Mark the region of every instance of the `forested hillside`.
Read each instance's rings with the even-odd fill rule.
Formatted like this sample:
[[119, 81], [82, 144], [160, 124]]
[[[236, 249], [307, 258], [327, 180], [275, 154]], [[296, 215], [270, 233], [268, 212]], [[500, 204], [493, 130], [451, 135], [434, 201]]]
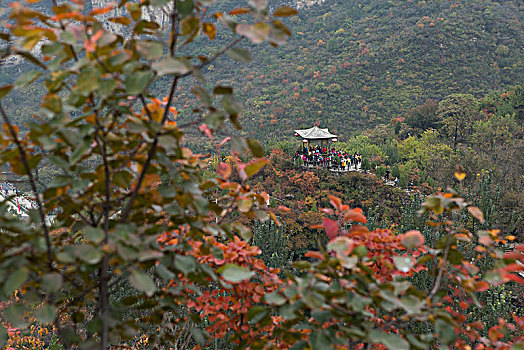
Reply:
[[[322, 3], [302, 7], [298, 16], [286, 21], [294, 35], [287, 45], [270, 51], [268, 44], [252, 52], [253, 61], [239, 71], [235, 70], [237, 62], [228, 58], [221, 59], [220, 64], [208, 66], [206, 74], [208, 81], [234, 85], [238, 101], [244, 106], [243, 121], [244, 131], [265, 143], [269, 139], [290, 136], [292, 128], [305, 127], [318, 122], [345, 136], [352, 132], [366, 129], [404, 113], [429, 98], [439, 100], [452, 93], [471, 93], [478, 98], [493, 90], [502, 89], [521, 82], [524, 75], [524, 4], [517, 0], [504, 1], [488, 0], [442, 1], [328, 0]], [[194, 96], [187, 92], [176, 99], [181, 118], [193, 119]], [[15, 95], [9, 107], [26, 122], [31, 114], [24, 109], [27, 104], [27, 96]], [[20, 65], [1, 71], [0, 82], [8, 82], [29, 68]], [[241, 1], [218, 2], [217, 7], [225, 11], [241, 5]], [[228, 38], [219, 35], [216, 48]], [[39, 96], [37, 90], [29, 96]], [[155, 89], [164, 90], [161, 84]]]
[[479, 98], [489, 92], [522, 82], [524, 74], [524, 4], [519, 1], [380, 1], [327, 0], [322, 4], [303, 8], [297, 17], [289, 21], [294, 36], [288, 45], [276, 50], [259, 50], [253, 53], [253, 62], [238, 75], [230, 74], [233, 62], [221, 62], [221, 68], [210, 67], [209, 75], [220, 82], [233, 84], [237, 88], [238, 98], [246, 108], [243, 121], [246, 131], [264, 141], [269, 137], [291, 136], [293, 128], [308, 127], [316, 121], [345, 136], [354, 131], [365, 129], [400, 115], [429, 98], [439, 100], [452, 93], [470, 93]]

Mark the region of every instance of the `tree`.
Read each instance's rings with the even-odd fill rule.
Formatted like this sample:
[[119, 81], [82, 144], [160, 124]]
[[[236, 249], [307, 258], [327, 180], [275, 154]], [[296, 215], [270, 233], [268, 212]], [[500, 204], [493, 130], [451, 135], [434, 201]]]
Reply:
[[440, 121], [438, 112], [439, 108], [438, 102], [434, 100], [428, 99], [425, 103], [410, 110], [405, 120], [406, 123], [411, 127], [417, 129], [422, 132], [428, 129], [438, 129]]
[[[217, 246], [208, 237], [247, 237], [250, 230], [239, 223], [226, 223], [224, 218], [234, 211], [250, 217], [269, 218], [263, 210], [268, 195], [252, 191], [246, 181], [267, 162], [264, 158], [245, 163], [236, 156], [253, 155], [261, 158], [264, 152], [256, 141], [233, 136], [222, 141], [221, 146], [231, 141], [239, 182], [229, 182], [232, 170], [228, 164], [220, 163], [215, 178], [202, 181], [201, 172], [208, 164], [202, 157], [184, 146], [184, 133], [194, 125], [202, 135], [215, 143], [214, 134], [228, 120], [238, 129], [240, 108], [233, 96], [231, 87], [218, 85], [209, 90], [201, 73], [225, 54], [240, 61], [249, 61], [248, 50], [236, 47], [241, 41], [282, 45], [290, 32], [278, 18], [293, 15], [296, 11], [288, 7], [277, 8], [270, 17], [266, 1], [249, 1], [248, 7], [235, 9], [226, 15], [207, 1], [160, 1], [130, 2], [123, 0], [117, 9], [112, 5], [87, 12], [81, 2], [61, 2], [44, 13], [18, 2], [11, 3], [10, 26], [0, 36], [7, 46], [4, 57], [20, 56], [38, 68], [22, 76], [14, 85], [0, 86], [0, 98], [36, 80], [44, 93], [40, 110], [34, 109], [34, 119], [22, 132], [0, 103], [0, 115], [4, 123], [0, 160], [10, 165], [12, 172], [28, 180], [35, 207], [22, 222], [6, 212], [7, 202], [1, 204], [0, 228], [1, 301], [10, 303], [2, 312], [3, 320], [13, 327], [23, 328], [36, 319], [42, 324], [50, 324], [64, 348], [110, 348], [146, 335], [149, 346], [176, 347], [184, 343], [203, 344], [207, 341], [200, 320], [185, 305], [202, 290], [219, 281], [224, 284], [247, 279], [252, 273], [233, 263], [219, 270], [202, 263], [190, 244], [197, 244], [202, 255], [215, 254]], [[188, 122], [177, 122], [178, 107], [175, 101], [191, 77], [192, 92], [199, 101]], [[49, 183], [40, 183], [35, 172], [47, 159], [57, 173]], [[211, 200], [213, 191], [226, 192], [216, 203]], [[42, 56], [34, 55], [32, 51], [40, 42]], [[162, 16], [145, 16], [150, 7]], [[118, 33], [106, 29], [109, 24], [122, 28]], [[5, 327], [0, 325], [1, 343], [5, 343]], [[158, 239], [166, 235], [172, 238], [167, 243]], [[12, 298], [13, 293], [21, 293], [22, 298]], [[164, 18], [169, 22], [165, 28], [160, 21]], [[215, 47], [206, 40], [223, 44]]]
[[478, 104], [476, 99], [471, 94], [454, 94], [449, 96], [439, 103], [439, 109], [438, 113], [442, 121], [444, 133], [452, 140], [454, 152], [456, 152], [458, 143], [463, 142], [472, 134], [474, 123], [479, 117]]

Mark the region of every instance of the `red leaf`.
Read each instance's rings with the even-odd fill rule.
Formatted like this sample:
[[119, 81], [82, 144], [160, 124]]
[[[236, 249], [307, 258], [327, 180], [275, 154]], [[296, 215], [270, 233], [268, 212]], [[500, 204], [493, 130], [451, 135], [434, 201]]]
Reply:
[[287, 212], [291, 210], [287, 207], [282, 205], [281, 205], [276, 209]]
[[218, 144], [218, 147], [224, 146], [223, 145], [231, 140], [231, 136], [230, 138], [229, 136], [225, 138]]
[[329, 215], [333, 215], [334, 213], [334, 211], [332, 209], [328, 208], [320, 208], [320, 211]]
[[475, 283], [475, 289], [477, 292], [481, 292], [485, 291], [489, 289], [489, 284], [487, 282], [483, 281], [479, 281]]
[[212, 139], [213, 137], [212, 131], [209, 128], [205, 123], [202, 123], [198, 128], [199, 131], [205, 134], [209, 137], [208, 138]]
[[524, 271], [524, 265], [517, 263], [512, 263], [514, 264], [510, 264], [503, 268], [502, 267], [502, 271], [507, 272], [513, 272]]
[[329, 239], [332, 239], [338, 236], [339, 228], [337, 222], [328, 218], [323, 218], [323, 226]]
[[505, 273], [504, 276], [505, 279], [508, 280], [518, 283], [522, 285], [524, 285], [524, 279], [521, 277], [517, 275], [509, 273]]
[[524, 258], [524, 254], [523, 256], [520, 252], [514, 251], [509, 251], [511, 252], [504, 253], [503, 258], [506, 259], [511, 259], [520, 260]]
[[220, 162], [217, 168], [217, 176], [218, 176], [222, 179], [226, 180], [231, 175], [232, 171], [230, 165], [226, 163], [222, 162]]

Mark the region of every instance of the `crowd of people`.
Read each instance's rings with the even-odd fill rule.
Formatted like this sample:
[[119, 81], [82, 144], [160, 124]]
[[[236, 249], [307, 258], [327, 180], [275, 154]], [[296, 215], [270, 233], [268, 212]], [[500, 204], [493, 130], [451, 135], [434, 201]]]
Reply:
[[361, 166], [362, 156], [356, 152], [353, 154], [333, 148], [320, 147], [321, 146], [313, 146], [297, 149], [294, 158], [295, 163], [298, 162], [306, 166], [324, 167], [346, 171], [354, 169], [356, 170]]

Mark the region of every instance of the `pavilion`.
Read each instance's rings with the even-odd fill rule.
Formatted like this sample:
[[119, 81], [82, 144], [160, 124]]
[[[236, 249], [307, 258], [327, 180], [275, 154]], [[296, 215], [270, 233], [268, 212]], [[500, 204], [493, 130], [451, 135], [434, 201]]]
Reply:
[[327, 128], [323, 129], [316, 126], [308, 129], [294, 130], [296, 136], [302, 138], [303, 147], [307, 145], [309, 149], [310, 142], [320, 141], [320, 146], [322, 149], [325, 140], [326, 142], [325, 148], [329, 149], [329, 142], [338, 142], [337, 136], [329, 132]]

